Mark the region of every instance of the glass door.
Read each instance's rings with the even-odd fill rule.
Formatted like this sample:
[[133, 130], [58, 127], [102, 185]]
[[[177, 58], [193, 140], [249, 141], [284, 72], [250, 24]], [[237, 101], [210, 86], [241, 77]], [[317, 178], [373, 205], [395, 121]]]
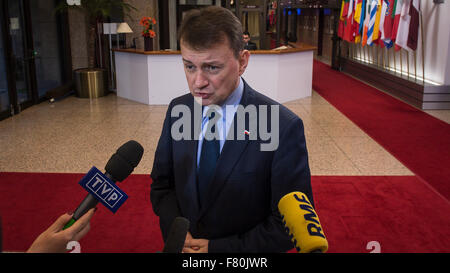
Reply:
[[9, 92], [8, 85], [7, 62], [7, 58], [4, 37], [4, 32], [6, 28], [5, 25], [5, 18], [3, 12], [3, 10], [0, 5], [0, 119], [7, 117], [11, 115], [11, 105]]
[[9, 31], [11, 50], [11, 59], [13, 75], [13, 83], [15, 86], [16, 100], [16, 112], [19, 112], [33, 103], [33, 98], [31, 76], [31, 67], [34, 57], [32, 53], [33, 51], [29, 46], [29, 42], [27, 32], [25, 29], [26, 26], [25, 21], [23, 1], [13, 0], [7, 0], [7, 18], [9, 25], [8, 29]]
[[70, 47], [70, 40], [67, 14], [58, 14], [54, 12], [59, 0], [0, 0], [0, 119], [19, 113], [26, 108], [33, 105], [46, 100], [48, 92], [56, 96], [62, 97], [71, 92], [72, 69]]
[[34, 0], [29, 1], [30, 9], [32, 40], [33, 51], [31, 56], [34, 60], [34, 64], [36, 79], [37, 95], [39, 99], [45, 96], [48, 91], [64, 84], [64, 63], [62, 42], [63, 38], [62, 31], [62, 21], [60, 17], [55, 15], [56, 0]]

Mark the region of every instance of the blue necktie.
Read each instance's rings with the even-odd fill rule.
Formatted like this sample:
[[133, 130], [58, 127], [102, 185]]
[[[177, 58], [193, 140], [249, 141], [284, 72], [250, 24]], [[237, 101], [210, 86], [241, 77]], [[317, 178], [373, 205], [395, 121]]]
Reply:
[[[203, 205], [207, 195], [207, 190], [208, 186], [212, 179], [215, 171], [217, 161], [220, 154], [220, 143], [218, 139], [208, 140], [204, 137], [203, 139], [200, 158], [198, 173], [197, 177], [198, 183], [197, 182], [198, 190], [198, 194], [200, 207]], [[212, 133], [215, 133], [216, 128], [217, 130], [215, 123], [211, 126], [208, 124]], [[212, 119], [216, 113], [212, 110], [210, 119]], [[207, 112], [207, 117], [210, 112], [211, 110]]]

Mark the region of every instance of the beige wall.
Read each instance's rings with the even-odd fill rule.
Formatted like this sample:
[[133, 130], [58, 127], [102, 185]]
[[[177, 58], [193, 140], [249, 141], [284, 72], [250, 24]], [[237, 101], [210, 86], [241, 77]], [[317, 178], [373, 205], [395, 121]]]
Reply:
[[80, 68], [88, 67], [87, 39], [87, 33], [86, 26], [85, 17], [83, 13], [77, 10], [69, 9], [68, 13], [70, 33], [70, 40], [72, 60], [72, 69], [74, 70]]
[[[86, 22], [83, 13], [73, 9], [69, 9], [68, 14], [69, 19], [70, 37], [72, 60], [72, 69], [74, 70], [80, 68], [88, 67], [87, 37]], [[124, 1], [134, 6], [138, 10], [132, 12], [129, 17], [124, 18], [125, 20], [133, 31], [134, 32], [126, 35], [127, 48], [131, 46], [133, 38], [137, 37], [136, 44], [138, 49], [144, 49], [144, 40], [141, 34], [142, 28], [139, 24], [140, 19], [144, 16], [154, 17], [157, 21], [156, 29], [155, 31], [157, 36], [154, 40], [154, 50], [159, 50], [159, 34], [158, 21], [159, 23], [158, 13], [157, 0], [126, 0]]]
[[135, 7], [138, 11], [133, 11], [130, 15], [131, 18], [128, 17], [124, 18], [125, 20], [133, 31], [134, 33], [126, 34], [127, 48], [131, 45], [133, 38], [136, 38], [136, 44], [138, 49], [144, 49], [144, 39], [141, 34], [143, 27], [139, 25], [140, 19], [145, 16], [149, 16], [155, 18], [157, 22], [155, 31], [157, 35], [153, 41], [154, 42], [153, 46], [154, 50], [159, 50], [159, 23], [160, 21], [158, 17], [158, 0], [124, 0], [124, 2], [128, 3]]

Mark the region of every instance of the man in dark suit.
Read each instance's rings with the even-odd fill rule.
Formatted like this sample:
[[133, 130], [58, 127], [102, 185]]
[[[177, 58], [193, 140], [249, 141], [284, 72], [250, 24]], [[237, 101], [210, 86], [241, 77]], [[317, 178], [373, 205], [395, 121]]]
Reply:
[[249, 50], [257, 50], [257, 48], [256, 44], [250, 41], [251, 37], [249, 32], [248, 31], [244, 31], [243, 35], [244, 45], [244, 49]]
[[[281, 197], [292, 191], [302, 191], [313, 203], [307, 152], [303, 124], [299, 117], [278, 103], [252, 89], [241, 77], [247, 66], [250, 53], [243, 49], [242, 27], [238, 19], [229, 10], [214, 6], [199, 10], [192, 11], [185, 16], [179, 34], [183, 62], [190, 93], [172, 100], [168, 109], [156, 151], [152, 173], [151, 200], [155, 212], [159, 217], [164, 241], [174, 219], [179, 216], [189, 219], [191, 224], [183, 252], [284, 252], [294, 247], [284, 229], [277, 206]], [[269, 140], [263, 132], [276, 132]], [[268, 142], [274, 144], [273, 149], [263, 149]], [[251, 109], [259, 109], [258, 115], [252, 115]], [[208, 132], [214, 133], [215, 138], [208, 137]], [[249, 110], [244, 116], [242, 109]], [[256, 123], [258, 130], [252, 128]], [[265, 106], [268, 111], [261, 111]]]

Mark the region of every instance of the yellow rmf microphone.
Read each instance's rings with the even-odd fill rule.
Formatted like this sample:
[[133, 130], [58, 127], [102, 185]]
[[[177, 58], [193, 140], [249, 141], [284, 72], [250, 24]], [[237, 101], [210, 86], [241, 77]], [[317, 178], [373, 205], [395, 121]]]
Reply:
[[328, 249], [328, 244], [318, 217], [307, 197], [304, 193], [298, 192], [291, 192], [279, 200], [278, 208], [282, 217], [283, 224], [285, 225], [286, 231], [290, 236], [298, 253], [307, 253], [318, 252], [325, 253]]

